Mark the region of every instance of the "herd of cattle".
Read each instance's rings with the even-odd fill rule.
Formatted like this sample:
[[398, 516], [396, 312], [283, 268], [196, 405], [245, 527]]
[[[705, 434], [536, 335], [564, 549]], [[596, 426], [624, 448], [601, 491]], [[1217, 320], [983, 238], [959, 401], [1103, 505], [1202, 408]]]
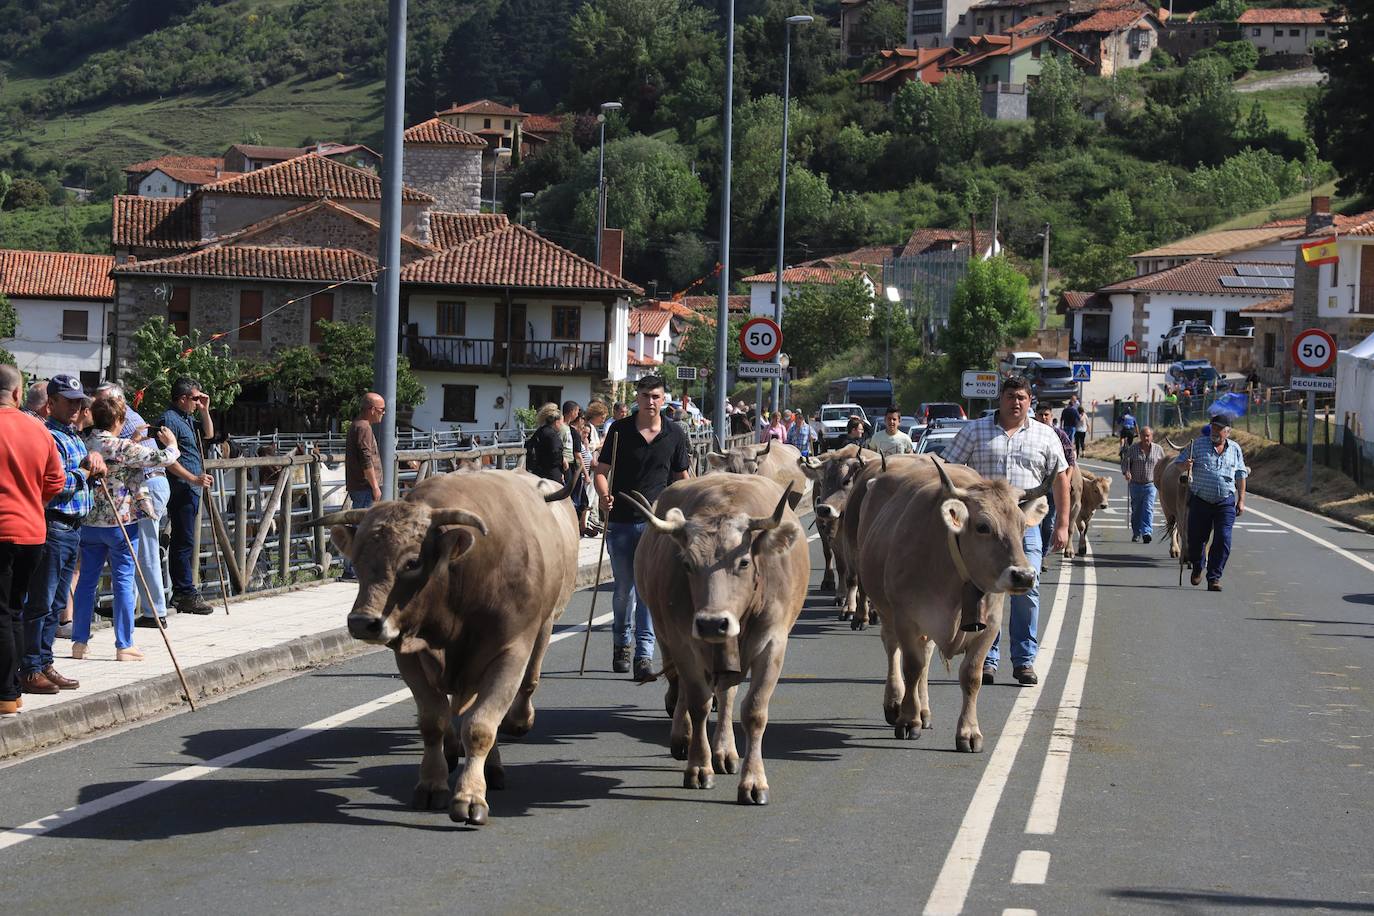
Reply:
[[[1050, 482], [1026, 492], [925, 454], [887, 457], [854, 446], [805, 459], [794, 447], [772, 442], [709, 455], [710, 473], [671, 485], [654, 504], [624, 493], [648, 523], [635, 558], [636, 587], [650, 606], [666, 675], [671, 754], [686, 763], [685, 787], [711, 789], [715, 774], [740, 772], [737, 799], [741, 804], [766, 805], [769, 789], [761, 752], [770, 699], [781, 674], [788, 638], [806, 599], [810, 572], [807, 538], [797, 511], [808, 487], [825, 558], [823, 588], [834, 589], [842, 618], [859, 630], [877, 616], [888, 665], [882, 712], [898, 738], [912, 739], [933, 726], [926, 679], [935, 649], [946, 662], [962, 653], [956, 747], [963, 752], [983, 749], [976, 711], [982, 663], [1001, 623], [1004, 596], [1029, 590], [1037, 574], [1023, 550], [1023, 531], [1043, 519]], [[412, 805], [437, 811], [447, 805], [453, 820], [479, 826], [489, 817], [486, 789], [504, 787], [497, 735], [523, 736], [534, 724], [533, 698], [553, 626], [573, 594], [578, 550], [574, 512], [567, 489], [522, 471], [458, 472], [425, 480], [400, 499], [324, 517], [336, 547], [354, 564], [360, 588], [347, 622], [354, 638], [390, 647], [416, 703], [424, 750]], [[1092, 513], [1107, 502], [1110, 480], [1074, 469], [1072, 509], [1083, 554]], [[747, 675], [750, 684], [740, 710], [746, 739], [741, 767], [732, 720], [736, 690]], [[466, 757], [453, 791], [448, 775]], [[717, 718], [708, 741], [707, 721], [714, 702]], [[923, 572], [916, 588], [910, 572], [918, 566]]]

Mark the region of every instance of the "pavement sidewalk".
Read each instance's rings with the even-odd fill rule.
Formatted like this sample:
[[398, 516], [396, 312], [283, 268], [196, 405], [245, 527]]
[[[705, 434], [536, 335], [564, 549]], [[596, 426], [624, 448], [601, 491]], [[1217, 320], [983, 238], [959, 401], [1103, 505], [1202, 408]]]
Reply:
[[[197, 702], [278, 674], [324, 665], [374, 648], [349, 637], [344, 621], [357, 593], [356, 584], [334, 581], [265, 596], [231, 599], [229, 616], [217, 601], [215, 614], [204, 617], [172, 614], [167, 635]], [[81, 681], [81, 688], [49, 696], [26, 694], [19, 715], [0, 718], [0, 760], [154, 716], [185, 704], [184, 694], [160, 634], [152, 629], [136, 629], [135, 642], [147, 656], [142, 662], [116, 662], [113, 630], [107, 627], [93, 633], [84, 660], [70, 659], [71, 640], [58, 639], [54, 647], [56, 669]], [[601, 539], [580, 540], [578, 589], [595, 583]], [[600, 582], [610, 579], [609, 557], [604, 563]]]

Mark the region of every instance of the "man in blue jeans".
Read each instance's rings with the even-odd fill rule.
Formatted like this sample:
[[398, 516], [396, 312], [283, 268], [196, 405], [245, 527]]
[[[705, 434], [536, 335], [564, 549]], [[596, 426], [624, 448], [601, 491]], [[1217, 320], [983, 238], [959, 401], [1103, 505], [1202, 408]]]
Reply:
[[[634, 584], [634, 556], [646, 523], [628, 502], [615, 499], [615, 494], [637, 490], [651, 505], [671, 482], [688, 477], [690, 464], [687, 434], [678, 423], [661, 416], [666, 397], [665, 381], [659, 376], [645, 376], [636, 383], [638, 412], [611, 424], [595, 470], [595, 485], [603, 518], [607, 518], [606, 543], [611, 559], [615, 588], [613, 599], [613, 670], [618, 673], [630, 672], [633, 653], [633, 676], [636, 681], [653, 680], [652, 661], [656, 642], [649, 607], [637, 596]], [[613, 476], [614, 491], [609, 487]]]
[[1208, 591], [1222, 592], [1221, 581], [1232, 545], [1232, 531], [1235, 519], [1243, 514], [1248, 472], [1240, 446], [1229, 439], [1233, 419], [1224, 413], [1212, 416], [1208, 435], [1197, 439], [1181, 452], [1176, 461], [1186, 465], [1189, 477], [1189, 505], [1187, 539], [1188, 560], [1192, 570], [1190, 581], [1193, 586], [1199, 585], [1204, 574], [1203, 545], [1211, 539], [1206, 558], [1206, 574]]
[[53, 647], [60, 615], [71, 593], [71, 578], [80, 548], [79, 528], [93, 506], [93, 493], [106, 469], [102, 456], [88, 453], [79, 433], [72, 424], [79, 412], [90, 403], [79, 381], [70, 375], [58, 374], [48, 384], [50, 414], [45, 424], [55, 443], [65, 476], [63, 488], [46, 506], [46, 541], [41, 562], [31, 579], [23, 613], [23, 644], [19, 672], [21, 691], [33, 694], [57, 694], [59, 690], [79, 688], [78, 680], [62, 676], [53, 666]]
[[[1070, 476], [1076, 463], [1076, 453], [1073, 441], [1068, 432], [1060, 427], [1052, 425], [1052, 410], [1048, 404], [1038, 405], [1036, 416], [1037, 421], [1053, 430], [1057, 435], [1063, 448], [1068, 465]], [[1057, 520], [1057, 509], [1052, 492], [1047, 494], [1048, 512], [1039, 527], [1042, 548], [1052, 541], [1053, 533]], [[1048, 557], [1042, 549], [1041, 568], [1044, 572], [1048, 567]]]
[[1157, 464], [1165, 458], [1161, 447], [1153, 441], [1153, 429], [1147, 426], [1140, 429], [1140, 441], [1126, 448], [1121, 455], [1121, 472], [1128, 486], [1132, 542], [1151, 543], [1153, 531], [1153, 508], [1156, 497], [1154, 475]]
[[[351, 506], [356, 509], [368, 509], [381, 497], [382, 470], [379, 451], [373, 428], [374, 424], [381, 423], [385, 413], [385, 399], [375, 392], [368, 392], [361, 400], [358, 412], [349, 427], [345, 451], [345, 483]], [[349, 560], [344, 557], [342, 579], [355, 580], [356, 576]]]
[[167, 513], [171, 521], [169, 562], [174, 604], [179, 613], [209, 615], [214, 610], [200, 595], [194, 583], [194, 542], [202, 489], [213, 485], [213, 479], [205, 473], [200, 445], [201, 438], [214, 438], [209, 398], [194, 380], [183, 377], [174, 380], [171, 391], [171, 407], [162, 415], [160, 423], [173, 432], [180, 455], [178, 462], [168, 467], [171, 478]]

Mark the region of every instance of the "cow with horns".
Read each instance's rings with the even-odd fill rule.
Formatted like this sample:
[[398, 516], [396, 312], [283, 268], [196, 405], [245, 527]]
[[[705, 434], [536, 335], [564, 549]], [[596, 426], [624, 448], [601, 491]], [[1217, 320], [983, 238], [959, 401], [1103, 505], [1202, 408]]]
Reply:
[[[835, 590], [838, 604], [842, 592], [836, 587], [835, 559], [839, 521], [855, 477], [868, 461], [879, 461], [878, 454], [854, 444], [816, 456], [799, 456], [797, 460], [799, 469], [811, 482], [816, 525], [824, 561], [824, 571], [820, 589]], [[842, 614], [841, 619], [848, 619], [848, 614]]]
[[798, 467], [798, 460], [802, 457], [800, 451], [793, 446], [771, 439], [763, 445], [749, 444], [734, 447], [723, 453], [713, 451], [707, 454], [708, 473], [726, 473], [761, 476], [772, 480], [785, 489], [790, 486], [791, 495], [789, 499], [791, 507], [795, 509], [803, 497], [808, 481]]

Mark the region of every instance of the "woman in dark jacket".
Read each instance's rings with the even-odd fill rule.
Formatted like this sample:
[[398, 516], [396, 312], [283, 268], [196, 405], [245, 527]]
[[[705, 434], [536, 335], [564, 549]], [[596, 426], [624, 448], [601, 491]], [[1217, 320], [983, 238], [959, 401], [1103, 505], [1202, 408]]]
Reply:
[[565, 471], [561, 430], [563, 421], [562, 412], [556, 404], [550, 403], [540, 408], [537, 417], [539, 425], [533, 436], [532, 456], [534, 460], [533, 466], [527, 468], [530, 472], [547, 479], [563, 482]]

